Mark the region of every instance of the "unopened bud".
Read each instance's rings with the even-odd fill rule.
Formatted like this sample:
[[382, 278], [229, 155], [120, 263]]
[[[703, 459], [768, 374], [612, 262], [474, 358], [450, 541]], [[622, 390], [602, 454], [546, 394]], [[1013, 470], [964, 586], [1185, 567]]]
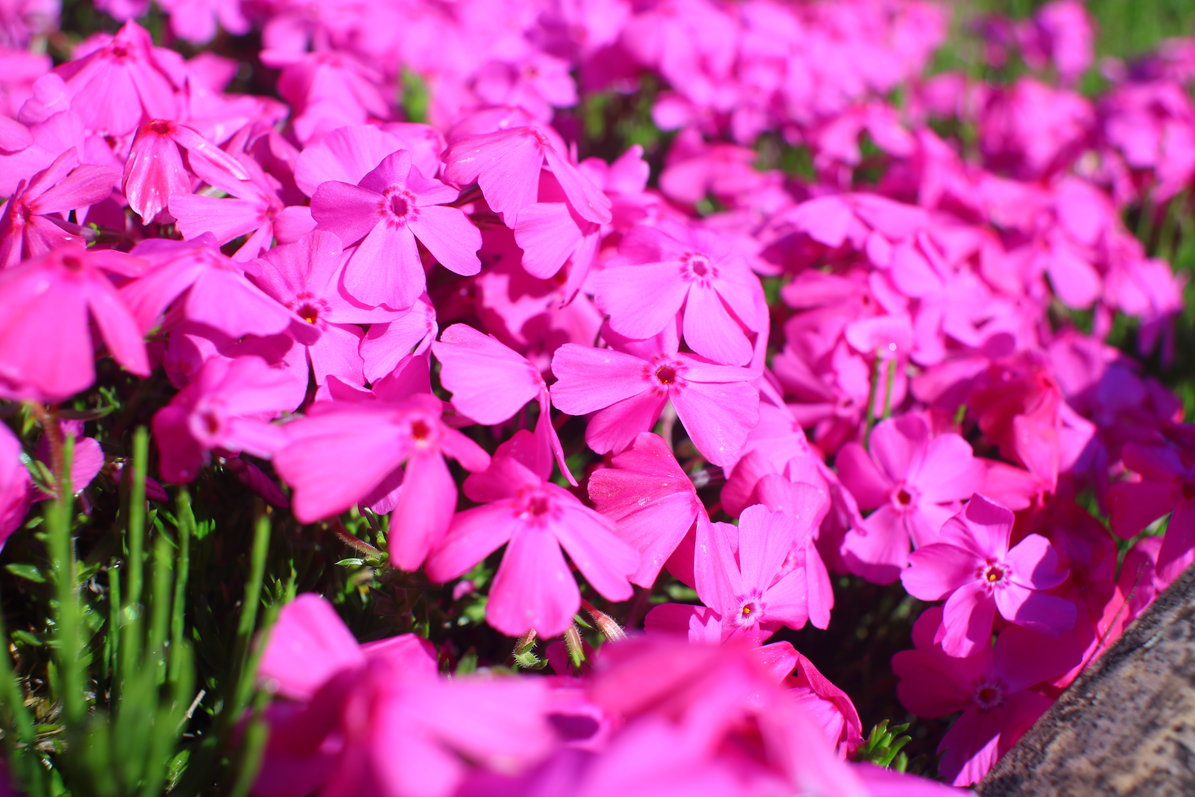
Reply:
[[575, 669], [579, 671], [585, 660], [585, 656], [582, 638], [576, 625], [572, 622], [565, 631], [563, 637], [568, 653], [570, 661]]
[[606, 640], [613, 642], [626, 639], [627, 635], [618, 622], [603, 612], [593, 607], [586, 607], [600, 633], [603, 635]]

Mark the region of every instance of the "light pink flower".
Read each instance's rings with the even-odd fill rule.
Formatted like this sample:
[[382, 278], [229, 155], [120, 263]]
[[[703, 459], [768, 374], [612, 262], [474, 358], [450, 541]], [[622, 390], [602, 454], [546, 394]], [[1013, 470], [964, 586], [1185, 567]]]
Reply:
[[1009, 545], [1014, 516], [1011, 511], [977, 494], [972, 497], [963, 511], [942, 525], [940, 541], [917, 549], [910, 557], [910, 567], [901, 574], [902, 583], [912, 596], [925, 600], [946, 599], [940, 641], [946, 654], [966, 657], [989, 644], [996, 612], [1012, 623], [1055, 636], [1073, 627], [1078, 613], [1073, 602], [1044, 592], [1062, 583], [1068, 576], [1051, 544], [1041, 535], [1030, 534], [1013, 547]]
[[442, 265], [458, 274], [471, 275], [481, 270], [477, 252], [481, 245], [481, 234], [460, 209], [444, 206], [456, 200], [458, 191], [424, 175], [413, 165], [410, 153], [402, 149], [387, 157], [355, 186], [334, 180], [321, 184], [312, 197], [312, 215], [318, 227], [335, 233], [346, 246], [358, 243], [345, 270], [344, 285], [349, 295], [370, 306], [384, 305], [394, 309], [408, 309], [425, 289], [426, 280], [416, 241], [421, 242]]
[[931, 435], [928, 422], [922, 415], [908, 414], [880, 422], [872, 431], [869, 442], [871, 457], [856, 443], [848, 443], [838, 453], [836, 463], [842, 483], [854, 495], [860, 509], [877, 509], [847, 534], [844, 553], [852, 570], [874, 581], [888, 583], [898, 578], [906, 563], [910, 546], [918, 547], [934, 542], [943, 523], [958, 510], [961, 501], [978, 489], [981, 474], [968, 443], [956, 434]]
[[457, 489], [444, 457], [451, 456], [471, 471], [484, 470], [489, 463], [488, 454], [461, 433], [446, 426], [441, 419], [441, 402], [429, 394], [416, 394], [403, 401], [340, 401], [315, 404], [306, 417], [284, 427], [290, 442], [275, 455], [275, 467], [280, 476], [293, 488], [294, 515], [302, 522], [311, 522], [343, 512], [358, 503], [380, 504], [393, 510], [394, 523], [388, 541], [392, 563], [405, 570], [416, 570], [450, 526], [457, 503]]
[[[536, 450], [525, 429], [500, 447], [489, 469], [466, 479], [465, 494], [484, 505], [458, 513], [443, 540], [428, 559], [426, 571], [433, 580], [444, 581], [460, 576], [503, 544], [509, 543], [490, 590], [485, 617], [492, 627], [514, 637], [532, 630], [545, 637], [561, 635], [580, 607], [580, 595], [560, 548], [564, 549], [592, 587], [610, 600], [627, 600], [633, 592], [628, 579], [638, 568], [639, 552], [613, 534], [613, 522], [585, 506], [569, 492], [545, 480], [544, 463], [519, 452]], [[523, 463], [538, 465], [536, 472]]]
[[758, 420], [759, 392], [752, 384], [758, 375], [749, 369], [716, 364], [692, 355], [677, 353], [675, 346], [657, 338], [632, 347], [633, 353], [566, 344], [557, 349], [551, 365], [558, 380], [551, 388], [553, 403], [562, 411], [574, 416], [595, 412], [586, 431], [586, 441], [598, 454], [625, 449], [640, 432], [646, 431], [657, 421], [667, 402], [671, 400], [681, 421], [699, 452], [715, 465], [733, 465], [748, 434]]
[[753, 351], [751, 336], [766, 333], [767, 314], [759, 279], [751, 272], [742, 256], [726, 241], [710, 231], [669, 225], [661, 228], [638, 226], [620, 240], [619, 259], [602, 270], [594, 280], [598, 306], [610, 316], [610, 326], [615, 332], [632, 339], [650, 338], [674, 323], [679, 313], [682, 320], [683, 338], [695, 353], [719, 363], [743, 366], [751, 360]]
[[0, 394], [43, 401], [61, 401], [90, 386], [95, 379], [93, 335], [89, 328], [90, 318], [112, 355], [127, 370], [141, 377], [149, 376], [150, 369], [142, 333], [132, 314], [105, 271], [131, 277], [145, 268], [145, 261], [116, 251], [86, 249], [68, 245], [0, 272], [0, 305], [8, 309], [0, 318]]

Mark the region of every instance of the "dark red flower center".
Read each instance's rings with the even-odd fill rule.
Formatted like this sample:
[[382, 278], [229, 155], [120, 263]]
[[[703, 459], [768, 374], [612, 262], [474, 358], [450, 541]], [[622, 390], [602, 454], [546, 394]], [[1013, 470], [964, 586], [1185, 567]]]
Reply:
[[297, 314], [305, 321], [310, 324], [316, 324], [319, 319], [319, 310], [311, 304], [308, 303], [303, 305], [297, 310]]
[[668, 385], [674, 384], [678, 376], [675, 367], [668, 365], [662, 365], [655, 372], [655, 377], [661, 384]]

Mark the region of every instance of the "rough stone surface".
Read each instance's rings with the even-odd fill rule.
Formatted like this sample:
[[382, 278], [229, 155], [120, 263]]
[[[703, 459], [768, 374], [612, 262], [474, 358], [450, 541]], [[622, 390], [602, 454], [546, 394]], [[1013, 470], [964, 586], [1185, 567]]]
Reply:
[[1195, 795], [1195, 566], [1174, 582], [1104, 655], [1088, 668], [979, 785], [978, 792], [986, 797], [1010, 795]]

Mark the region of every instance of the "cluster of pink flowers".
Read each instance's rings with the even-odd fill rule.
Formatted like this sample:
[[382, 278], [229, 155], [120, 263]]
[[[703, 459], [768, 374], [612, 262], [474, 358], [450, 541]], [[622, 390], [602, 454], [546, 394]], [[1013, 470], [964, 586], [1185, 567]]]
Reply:
[[[924, 718], [963, 712], [942, 741], [941, 776], [959, 786], [976, 782], [1061, 691], [1195, 555], [1195, 437], [1174, 397], [1105, 339], [1118, 317], [1137, 323], [1139, 354], [1170, 358], [1183, 284], [1126, 229], [1120, 211], [1148, 200], [1150, 213], [1195, 183], [1195, 47], [1111, 75], [1112, 89], [1093, 101], [1072, 88], [1092, 62], [1092, 25], [1079, 1], [1056, 0], [1026, 21], [989, 20], [983, 31], [993, 63], [1016, 55], [1041, 72], [1001, 86], [925, 71], [948, 29], [945, 9], [926, 0], [854, 0], [832, 3], [588, 0], [310, 3], [285, 0], [157, 0], [175, 36], [194, 43], [260, 29], [257, 74], [273, 79], [277, 98], [228, 92], [238, 64], [210, 53], [184, 60], [135, 23], [148, 0], [96, 3], [125, 24], [113, 35], [93, 35], [61, 65], [24, 48], [55, 25], [54, 2], [0, 5], [0, 302], [0, 397], [61, 403], [95, 385], [97, 359], [142, 379], [160, 370], [178, 392], [151, 417], [160, 481], [185, 485], [216, 461], [305, 524], [361, 508], [389, 517], [388, 563], [451, 583], [500, 550], [485, 620], [508, 636], [565, 634], [586, 597], [614, 605], [671, 577], [692, 587], [701, 603], [654, 605], [642, 637], [604, 645], [583, 677], [443, 677], [429, 642], [403, 636], [359, 647], [322, 599], [305, 595], [284, 611], [264, 653], [262, 681], [278, 692], [258, 795], [429, 795], [577, 794], [933, 794], [934, 784], [847, 761], [862, 735], [851, 701], [775, 632], [835, 623], [832, 572], [894, 585], [931, 603], [893, 667], [904, 706]], [[584, 159], [580, 104], [625, 101], [642, 90], [657, 128], [676, 132], [651, 165], [643, 148]], [[0, 541], [20, 525], [34, 496], [16, 439], [0, 425]], [[1117, 571], [1117, 545], [1089, 508], [1105, 511], [1113, 533], [1128, 541], [1172, 512], [1166, 535], [1141, 537]], [[77, 478], [82, 490], [104, 456], [76, 425]], [[429, 92], [425, 121], [411, 121], [397, 104], [414, 75]], [[777, 148], [809, 155], [810, 175], [797, 177], [767, 155]], [[980, 131], [966, 147], [935, 132], [953, 123]]]

